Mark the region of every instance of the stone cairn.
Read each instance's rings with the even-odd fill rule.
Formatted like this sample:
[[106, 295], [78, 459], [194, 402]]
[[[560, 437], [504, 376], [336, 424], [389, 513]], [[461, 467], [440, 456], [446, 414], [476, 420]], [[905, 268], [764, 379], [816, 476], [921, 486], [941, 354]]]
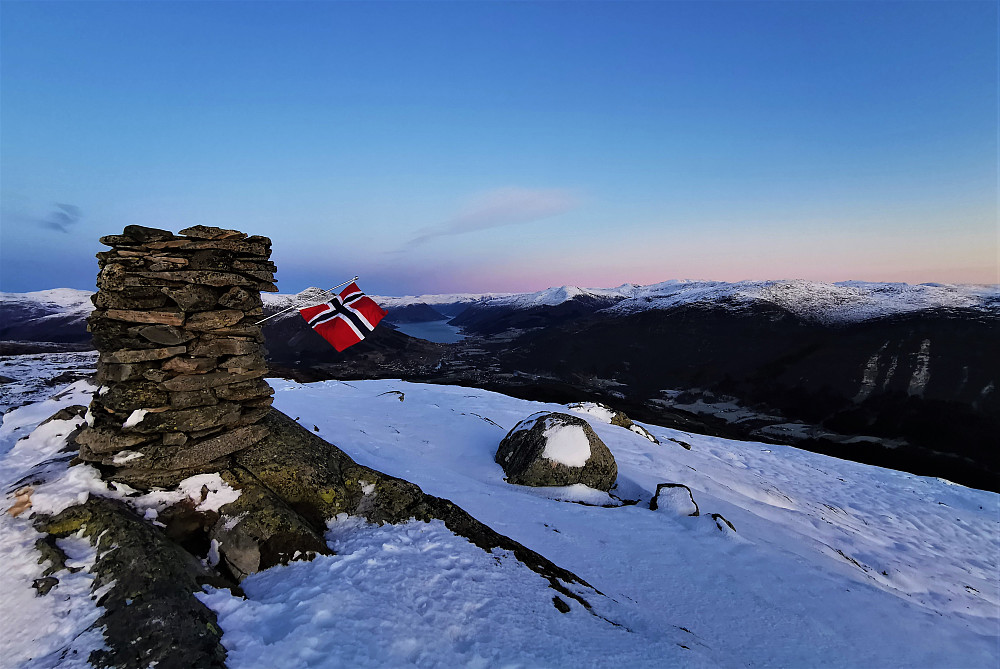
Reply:
[[193, 474], [226, 468], [228, 456], [268, 436], [267, 428], [257, 423], [268, 413], [274, 391], [265, 381], [264, 339], [258, 322], [263, 315], [260, 291], [277, 292], [274, 280], [275, 265], [269, 261], [271, 239], [213, 227], [196, 226], [181, 230], [178, 236], [168, 231], [129, 225], [121, 235], [105, 236], [99, 241], [113, 250], [97, 253], [100, 269], [89, 328], [99, 355], [96, 380], [100, 387], [92, 399], [85, 428], [77, 437], [81, 459], [103, 465], [107, 477], [143, 487], [171, 484]]

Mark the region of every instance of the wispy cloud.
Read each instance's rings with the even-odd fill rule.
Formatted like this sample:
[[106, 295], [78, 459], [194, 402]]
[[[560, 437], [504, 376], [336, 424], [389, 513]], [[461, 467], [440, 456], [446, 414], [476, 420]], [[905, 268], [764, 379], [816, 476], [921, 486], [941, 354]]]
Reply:
[[56, 209], [48, 214], [48, 216], [40, 220], [41, 226], [67, 233], [69, 232], [69, 227], [79, 222], [82, 217], [82, 213], [79, 207], [71, 204], [56, 203]]
[[570, 211], [578, 207], [580, 203], [579, 197], [569, 191], [560, 189], [536, 189], [511, 187], [492, 190], [481, 194], [472, 199], [458, 214], [438, 225], [425, 228], [406, 244], [407, 248], [417, 246], [439, 237], [460, 235], [487, 229], [536, 221]]
[[17, 210], [11, 211], [5, 209], [3, 217], [5, 221], [11, 221], [22, 224], [32, 225], [65, 233], [69, 233], [71, 227], [80, 222], [83, 217], [81, 209], [75, 205], [63, 203], [55, 203], [52, 210], [43, 215], [27, 214]]

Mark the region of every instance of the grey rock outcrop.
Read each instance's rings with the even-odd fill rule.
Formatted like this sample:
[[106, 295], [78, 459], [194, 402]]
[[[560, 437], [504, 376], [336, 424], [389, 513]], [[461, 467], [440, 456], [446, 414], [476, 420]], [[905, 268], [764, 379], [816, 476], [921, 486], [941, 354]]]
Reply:
[[617, 477], [617, 465], [610, 451], [585, 420], [568, 414], [552, 412], [536, 414], [518, 423], [500, 443], [495, 459], [503, 468], [509, 483], [530, 486], [564, 486], [582, 484], [605, 492], [611, 489]]

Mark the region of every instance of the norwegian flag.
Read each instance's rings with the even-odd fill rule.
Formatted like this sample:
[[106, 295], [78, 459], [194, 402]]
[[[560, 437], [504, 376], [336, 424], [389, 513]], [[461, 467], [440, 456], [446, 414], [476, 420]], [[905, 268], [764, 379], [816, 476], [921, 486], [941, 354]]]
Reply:
[[304, 319], [339, 352], [361, 341], [371, 332], [387, 313], [359, 289], [353, 281], [337, 296], [329, 302], [299, 310]]

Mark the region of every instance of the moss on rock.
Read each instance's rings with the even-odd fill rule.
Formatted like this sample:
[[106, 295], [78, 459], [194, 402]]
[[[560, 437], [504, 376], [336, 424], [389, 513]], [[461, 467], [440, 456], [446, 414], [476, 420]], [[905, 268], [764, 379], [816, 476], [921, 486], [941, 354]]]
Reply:
[[253, 573], [298, 559], [309, 559], [318, 554], [331, 554], [321, 534], [244, 468], [237, 466], [223, 473], [224, 480], [241, 492], [239, 499], [224, 506], [224, 514], [211, 530], [211, 538], [218, 542], [220, 557], [235, 577], [240, 580]]
[[223, 587], [227, 584], [193, 556], [168, 539], [159, 528], [143, 520], [122, 503], [104, 498], [92, 498], [84, 504], [72, 507], [55, 516], [40, 516], [35, 521], [36, 529], [59, 538], [80, 531], [97, 548], [93, 591], [112, 585], [98, 603], [106, 610], [93, 626], [102, 630], [108, 648], [92, 652], [88, 662], [96, 667], [114, 667], [120, 669], [143, 669], [153, 665], [170, 669], [193, 668], [225, 668], [226, 651], [220, 642], [221, 634], [215, 614], [194, 596], [204, 583]]

